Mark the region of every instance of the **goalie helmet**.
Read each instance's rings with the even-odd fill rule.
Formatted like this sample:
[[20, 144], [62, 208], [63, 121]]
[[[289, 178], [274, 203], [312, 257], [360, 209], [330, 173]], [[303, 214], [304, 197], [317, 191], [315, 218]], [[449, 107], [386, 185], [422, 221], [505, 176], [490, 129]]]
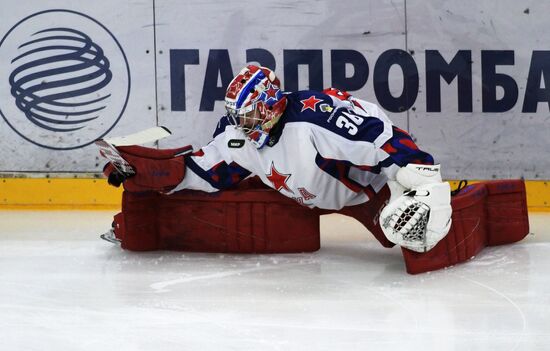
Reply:
[[279, 120], [285, 109], [287, 101], [280, 87], [280, 82], [273, 71], [265, 67], [260, 67], [253, 65], [248, 65], [231, 81], [227, 89], [225, 97], [225, 105], [229, 122], [243, 131], [257, 148], [263, 147], [269, 141], [269, 133]]

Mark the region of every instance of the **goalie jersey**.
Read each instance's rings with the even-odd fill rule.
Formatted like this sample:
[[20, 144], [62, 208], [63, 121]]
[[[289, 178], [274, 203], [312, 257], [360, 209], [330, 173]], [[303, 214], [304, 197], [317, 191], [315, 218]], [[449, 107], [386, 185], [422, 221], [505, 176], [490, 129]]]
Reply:
[[287, 94], [287, 106], [280, 120], [272, 130], [267, 145], [259, 149], [250, 142], [242, 131], [230, 124], [228, 118], [222, 117], [210, 143], [186, 158], [186, 177], [173, 191], [189, 189], [213, 192], [233, 187], [246, 177], [257, 176], [268, 186], [306, 206], [338, 210], [345, 206], [361, 204], [374, 197], [389, 179], [393, 180], [398, 169], [410, 163], [433, 164], [432, 156], [420, 150], [406, 132], [394, 126], [382, 110], [374, 104], [353, 97], [345, 98], [329, 92], [301, 91]]

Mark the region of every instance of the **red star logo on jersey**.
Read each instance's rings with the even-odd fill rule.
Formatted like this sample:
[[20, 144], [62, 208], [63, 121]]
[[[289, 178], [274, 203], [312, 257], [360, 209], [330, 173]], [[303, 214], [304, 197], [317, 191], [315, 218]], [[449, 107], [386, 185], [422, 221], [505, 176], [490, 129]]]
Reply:
[[291, 174], [283, 174], [277, 171], [275, 167], [273, 162], [272, 161], [270, 173], [266, 175], [268, 180], [271, 182], [276, 190], [279, 191], [282, 189], [284, 189], [292, 193], [292, 192], [286, 183], [289, 178], [290, 178]]
[[299, 101], [303, 104], [301, 111], [302, 112], [308, 109], [310, 109], [313, 111], [315, 111], [316, 107], [317, 104], [323, 100], [319, 99], [315, 98], [316, 97], [312, 95], [307, 99]]

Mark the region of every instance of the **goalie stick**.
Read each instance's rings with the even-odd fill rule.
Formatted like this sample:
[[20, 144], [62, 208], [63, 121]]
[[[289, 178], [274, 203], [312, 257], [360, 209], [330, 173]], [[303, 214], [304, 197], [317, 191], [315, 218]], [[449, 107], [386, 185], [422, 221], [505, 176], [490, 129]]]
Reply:
[[135, 175], [135, 170], [120, 154], [116, 148], [116, 146], [122, 146], [137, 145], [157, 141], [171, 135], [171, 133], [169, 129], [163, 126], [157, 126], [132, 134], [124, 136], [101, 139], [94, 142], [99, 149], [101, 155], [109, 161], [122, 175], [127, 176]]

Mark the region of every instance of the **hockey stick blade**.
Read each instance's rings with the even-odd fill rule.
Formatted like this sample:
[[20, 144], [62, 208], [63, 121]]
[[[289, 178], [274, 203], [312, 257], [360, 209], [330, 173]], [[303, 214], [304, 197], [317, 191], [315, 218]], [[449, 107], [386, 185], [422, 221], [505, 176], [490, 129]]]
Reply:
[[106, 138], [95, 141], [95, 145], [98, 146], [101, 155], [105, 158], [122, 174], [126, 176], [130, 176], [135, 175], [135, 170], [120, 154], [116, 148], [116, 146], [123, 146], [138, 145], [156, 141], [171, 135], [171, 131], [167, 128], [163, 126], [157, 126], [138, 132], [126, 136]]
[[115, 147], [111, 144], [102, 139], [95, 141], [95, 145], [98, 146], [101, 155], [109, 161], [119, 172], [125, 176], [131, 176], [135, 174], [135, 171], [131, 165], [123, 158]]
[[104, 140], [108, 143], [115, 146], [121, 146], [138, 145], [156, 141], [164, 138], [171, 135], [171, 131], [167, 128], [163, 126], [157, 126], [132, 134], [124, 136], [118, 137], [105, 138]]

